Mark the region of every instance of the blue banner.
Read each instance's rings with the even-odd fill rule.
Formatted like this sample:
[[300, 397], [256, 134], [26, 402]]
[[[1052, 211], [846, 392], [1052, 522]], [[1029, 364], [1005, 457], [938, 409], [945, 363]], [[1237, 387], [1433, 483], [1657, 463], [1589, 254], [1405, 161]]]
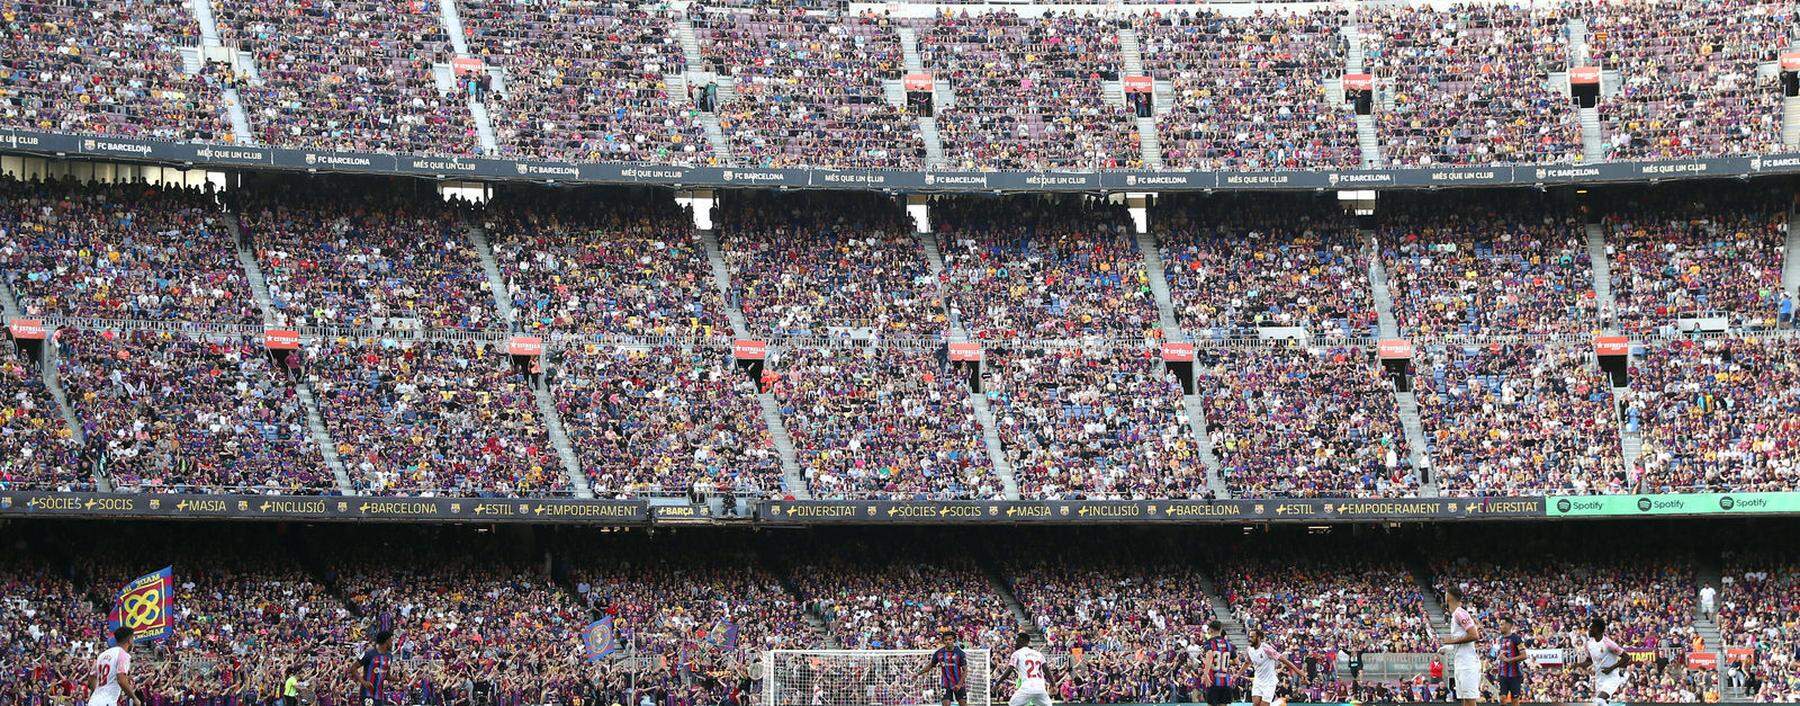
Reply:
[[113, 631], [122, 625], [134, 631], [133, 642], [148, 642], [164, 640], [171, 635], [173, 620], [173, 593], [172, 566], [168, 566], [140, 577], [126, 584], [117, 594], [108, 619], [108, 642]]
[[587, 660], [597, 662], [618, 649], [616, 632], [613, 625], [614, 619], [610, 616], [594, 622], [584, 628], [581, 633], [581, 639]]

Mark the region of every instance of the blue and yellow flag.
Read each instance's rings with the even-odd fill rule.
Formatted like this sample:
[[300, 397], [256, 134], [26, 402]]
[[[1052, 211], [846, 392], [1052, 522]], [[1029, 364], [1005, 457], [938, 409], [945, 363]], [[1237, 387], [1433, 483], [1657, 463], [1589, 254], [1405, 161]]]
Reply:
[[590, 661], [598, 661], [610, 654], [618, 649], [616, 635], [613, 624], [614, 619], [611, 615], [601, 620], [593, 622], [584, 628], [581, 633], [581, 638], [586, 654], [586, 658]]
[[705, 640], [715, 648], [736, 649], [738, 641], [738, 630], [737, 625], [721, 617], [705, 635]]
[[140, 577], [126, 584], [118, 593], [109, 615], [108, 626], [108, 641], [111, 642], [110, 634], [121, 625], [133, 629], [133, 642], [148, 642], [166, 639], [172, 633], [173, 615], [173, 593], [172, 565]]

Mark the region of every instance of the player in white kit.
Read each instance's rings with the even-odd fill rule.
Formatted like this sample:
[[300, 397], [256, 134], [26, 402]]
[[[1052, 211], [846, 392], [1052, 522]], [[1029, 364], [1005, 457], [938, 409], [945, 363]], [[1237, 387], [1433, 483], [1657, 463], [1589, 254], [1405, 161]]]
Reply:
[[1590, 663], [1594, 667], [1592, 704], [1603, 706], [1609, 703], [1622, 688], [1626, 679], [1626, 670], [1631, 660], [1629, 654], [1613, 640], [1605, 636], [1606, 620], [1596, 617], [1590, 624], [1584, 648], [1578, 656], [1581, 662]]
[[1278, 667], [1284, 667], [1291, 673], [1297, 676], [1301, 673], [1301, 669], [1276, 649], [1272, 643], [1268, 642], [1262, 629], [1251, 632], [1249, 658], [1254, 670], [1251, 693], [1254, 706], [1267, 706], [1275, 701], [1275, 696], [1279, 683]]
[[136, 694], [129, 675], [131, 660], [129, 649], [132, 643], [133, 632], [130, 628], [122, 626], [113, 631], [115, 646], [103, 651], [93, 662], [89, 683], [92, 693], [87, 706], [118, 706], [123, 699], [136, 699]]
[[1448, 586], [1445, 591], [1447, 607], [1452, 611], [1449, 628], [1450, 637], [1441, 643], [1449, 650], [1452, 660], [1455, 698], [1465, 706], [1472, 706], [1479, 701], [1482, 672], [1480, 657], [1476, 647], [1477, 642], [1482, 639], [1482, 631], [1463, 604], [1463, 593], [1457, 586]]
[[1053, 706], [1047, 685], [1052, 681], [1047, 662], [1043, 654], [1029, 646], [1029, 635], [1020, 632], [1015, 641], [1015, 648], [1001, 677], [1003, 681], [1008, 674], [1017, 674], [1016, 687], [1008, 706]]

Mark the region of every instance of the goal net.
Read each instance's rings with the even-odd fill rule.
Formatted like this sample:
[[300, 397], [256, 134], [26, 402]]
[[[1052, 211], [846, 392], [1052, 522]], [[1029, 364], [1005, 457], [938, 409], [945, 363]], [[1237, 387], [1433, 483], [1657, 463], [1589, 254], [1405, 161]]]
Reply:
[[[939, 704], [942, 696], [941, 676], [936, 668], [926, 669], [934, 650], [773, 650], [764, 659], [763, 706], [919, 706]], [[963, 681], [968, 706], [990, 706], [991, 670], [990, 651], [986, 649], [965, 649], [967, 663]]]

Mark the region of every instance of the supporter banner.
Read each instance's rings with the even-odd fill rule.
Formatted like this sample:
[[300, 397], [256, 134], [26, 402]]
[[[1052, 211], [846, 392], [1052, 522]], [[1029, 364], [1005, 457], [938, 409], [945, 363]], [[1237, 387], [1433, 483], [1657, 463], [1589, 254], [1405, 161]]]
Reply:
[[643, 524], [649, 516], [645, 500], [586, 500], [567, 498], [513, 499], [459, 498], [421, 498], [326, 496], [199, 495], [96, 493], [65, 493], [45, 491], [0, 491], [0, 517], [75, 517], [169, 519], [315, 520], [331, 521], [393, 520], [607, 524]]
[[767, 341], [746, 339], [739, 339], [734, 341], [733, 348], [733, 358], [740, 360], [762, 360], [766, 358], [767, 352]]
[[767, 501], [759, 509], [759, 518], [772, 523], [890, 523], [907, 524], [970, 523], [1174, 523], [1268, 521], [1371, 521], [1405, 519], [1438, 520], [1529, 518], [1542, 517], [1542, 498], [1509, 497], [1453, 499], [1439, 498], [1364, 500], [1322, 499], [1263, 499], [1135, 501]]
[[0, 129], [0, 150], [63, 157], [82, 157], [223, 168], [261, 168], [511, 181], [716, 187], [867, 188], [927, 191], [1130, 191], [1336, 189], [1395, 189], [1471, 186], [1608, 183], [1800, 173], [1800, 154], [1568, 165], [1245, 172], [1167, 171], [929, 171], [834, 169], [766, 169], [754, 167], [673, 166], [614, 163], [579, 163], [463, 157], [442, 157], [174, 142]]
[[42, 321], [38, 319], [14, 318], [9, 323], [9, 330], [12, 337], [17, 340], [43, 340], [47, 338], [48, 332]]
[[110, 634], [121, 626], [133, 630], [132, 642], [136, 643], [162, 641], [170, 636], [174, 622], [174, 605], [173, 566], [167, 566], [157, 571], [138, 577], [120, 589], [108, 614], [107, 628], [109, 645], [115, 644]]
[[1553, 496], [1545, 499], [1545, 512], [1551, 516], [1594, 517], [1649, 515], [1708, 515], [1790, 513], [1800, 512], [1800, 492], [1767, 492], [1763, 493], [1713, 493], [1583, 496]]

